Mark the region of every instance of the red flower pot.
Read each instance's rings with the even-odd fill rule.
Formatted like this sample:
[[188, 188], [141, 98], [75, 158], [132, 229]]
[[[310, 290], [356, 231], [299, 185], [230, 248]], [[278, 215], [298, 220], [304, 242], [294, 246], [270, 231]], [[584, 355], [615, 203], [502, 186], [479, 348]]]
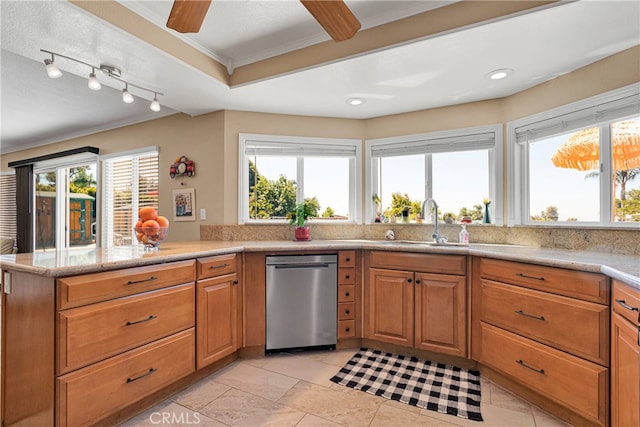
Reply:
[[295, 227], [294, 233], [295, 236], [295, 240], [304, 241], [310, 240], [310, 230], [308, 226], [303, 226], [305, 227]]

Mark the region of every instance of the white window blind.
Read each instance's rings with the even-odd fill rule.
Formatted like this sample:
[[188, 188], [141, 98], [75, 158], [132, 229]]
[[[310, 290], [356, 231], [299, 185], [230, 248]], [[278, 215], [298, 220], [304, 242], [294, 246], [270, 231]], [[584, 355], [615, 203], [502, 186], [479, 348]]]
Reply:
[[349, 144], [329, 143], [325, 142], [321, 143], [302, 142], [274, 141], [262, 140], [258, 141], [254, 140], [247, 140], [245, 143], [245, 154], [251, 156], [258, 156], [262, 155], [271, 156], [291, 156], [295, 157], [302, 156], [331, 157], [356, 157], [356, 147], [353, 143]]
[[111, 157], [103, 160], [102, 168], [103, 172], [102, 184], [103, 188], [103, 205], [101, 234], [102, 247], [129, 245], [133, 243], [133, 228], [138, 220], [139, 207], [150, 206], [158, 208], [158, 184], [159, 178], [158, 153], [156, 148], [149, 151]]
[[0, 176], [0, 237], [11, 238], [16, 238], [16, 230], [17, 226], [16, 221], [16, 178], [15, 174], [4, 174]]
[[640, 93], [633, 93], [617, 99], [609, 101], [604, 101], [598, 104], [566, 113], [559, 112], [551, 117], [523, 125], [515, 128], [516, 142], [520, 144], [531, 142], [559, 134], [573, 131], [607, 122], [628, 116], [636, 116], [640, 115]]
[[470, 133], [466, 134], [462, 133], [456, 135], [444, 136], [440, 136], [434, 134], [417, 137], [409, 141], [402, 142], [392, 141], [387, 143], [383, 142], [373, 142], [371, 146], [371, 157], [384, 157], [439, 153], [491, 149], [495, 148], [496, 133], [492, 131], [487, 132]]

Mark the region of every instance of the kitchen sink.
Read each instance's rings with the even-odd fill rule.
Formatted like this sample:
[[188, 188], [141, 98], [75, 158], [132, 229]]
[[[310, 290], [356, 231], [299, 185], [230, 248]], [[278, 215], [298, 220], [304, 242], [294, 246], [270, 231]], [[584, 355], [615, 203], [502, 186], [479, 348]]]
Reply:
[[425, 241], [403, 240], [386, 240], [382, 241], [379, 241], [379, 243], [392, 244], [405, 244], [414, 245], [437, 246], [469, 246], [463, 243], [455, 242], [450, 242], [438, 243], [434, 241]]

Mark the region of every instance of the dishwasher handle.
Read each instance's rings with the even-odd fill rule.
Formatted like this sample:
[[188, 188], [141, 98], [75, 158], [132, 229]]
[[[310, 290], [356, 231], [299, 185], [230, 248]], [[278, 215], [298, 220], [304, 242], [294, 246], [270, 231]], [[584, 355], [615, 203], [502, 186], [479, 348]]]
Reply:
[[329, 268], [329, 263], [313, 263], [305, 264], [302, 263], [298, 264], [282, 264], [272, 265], [269, 267], [273, 267], [277, 269], [294, 269], [325, 268]]

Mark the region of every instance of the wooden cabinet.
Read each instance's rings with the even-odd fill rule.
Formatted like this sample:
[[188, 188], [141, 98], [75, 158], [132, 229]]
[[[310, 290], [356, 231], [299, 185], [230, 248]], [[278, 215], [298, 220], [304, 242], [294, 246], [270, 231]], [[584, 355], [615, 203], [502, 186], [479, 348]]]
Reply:
[[615, 280], [613, 280], [612, 308], [611, 351], [611, 425], [617, 427], [636, 426], [640, 425], [640, 308], [640, 291]]
[[186, 261], [147, 267], [134, 268], [58, 279], [58, 306], [56, 330], [57, 349], [56, 382], [56, 423], [60, 426], [88, 425], [102, 420], [185, 376], [195, 371], [195, 261]]
[[196, 300], [197, 304], [197, 343], [196, 348], [198, 370], [224, 357], [234, 353], [239, 348], [241, 324], [240, 289], [240, 275], [237, 254], [229, 254], [198, 259], [197, 266]]
[[360, 337], [359, 331], [361, 322], [359, 320], [361, 316], [360, 311], [360, 300], [358, 289], [360, 289], [359, 280], [359, 253], [354, 250], [347, 250], [338, 252], [338, 306], [337, 310], [338, 316], [338, 320], [337, 336], [338, 340], [352, 338]]
[[394, 344], [458, 356], [466, 356], [466, 308], [466, 256], [441, 255], [373, 251], [368, 253], [368, 280], [365, 289], [366, 319], [365, 337]]
[[472, 358], [512, 379], [580, 417], [582, 423], [608, 425], [609, 342], [610, 324], [608, 299], [610, 294], [608, 280], [604, 275], [522, 263], [482, 258], [473, 258], [472, 305]]

